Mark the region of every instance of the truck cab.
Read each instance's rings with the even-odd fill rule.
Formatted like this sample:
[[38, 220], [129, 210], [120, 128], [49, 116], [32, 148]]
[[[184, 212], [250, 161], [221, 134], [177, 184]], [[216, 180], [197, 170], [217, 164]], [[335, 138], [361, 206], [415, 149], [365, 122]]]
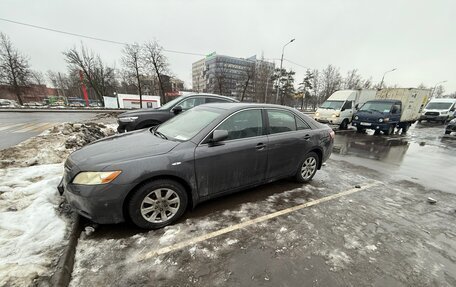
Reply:
[[392, 134], [397, 126], [407, 130], [409, 125], [405, 126], [399, 126], [401, 120], [402, 108], [402, 102], [399, 100], [382, 100], [377, 100], [366, 101], [355, 114], [353, 118], [352, 125], [356, 127], [359, 132], [363, 132], [367, 129], [371, 129], [378, 133], [381, 131], [386, 135]]

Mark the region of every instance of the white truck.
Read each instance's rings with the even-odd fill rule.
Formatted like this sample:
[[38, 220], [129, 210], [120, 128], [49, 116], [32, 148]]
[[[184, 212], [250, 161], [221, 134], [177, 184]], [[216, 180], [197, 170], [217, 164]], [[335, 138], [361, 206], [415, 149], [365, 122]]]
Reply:
[[353, 115], [359, 107], [367, 101], [375, 98], [376, 94], [376, 90], [371, 90], [366, 89], [362, 90], [340, 90], [333, 93], [317, 110], [314, 115], [314, 119], [319, 122], [334, 125], [338, 125], [340, 129], [347, 129], [349, 123], [351, 123]]
[[444, 123], [452, 119], [456, 108], [456, 99], [448, 98], [441, 98], [437, 99], [433, 99], [427, 104], [422, 113], [419, 122], [425, 120], [429, 122], [432, 121], [440, 122]]
[[420, 117], [422, 111], [430, 95], [430, 90], [425, 89], [405, 88], [387, 88], [378, 91], [375, 99], [366, 102], [355, 114], [353, 120], [352, 125], [356, 127], [359, 133], [367, 129], [371, 129], [378, 133], [381, 131], [386, 135], [392, 134], [396, 128], [400, 128], [404, 134], [407, 131], [411, 124], [415, 123]]

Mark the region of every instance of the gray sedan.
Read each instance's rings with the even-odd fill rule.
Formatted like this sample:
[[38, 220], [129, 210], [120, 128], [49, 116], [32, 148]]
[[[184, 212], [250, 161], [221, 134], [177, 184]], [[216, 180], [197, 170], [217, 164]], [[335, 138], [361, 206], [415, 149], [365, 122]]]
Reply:
[[107, 138], [86, 146], [71, 154], [65, 162], [65, 171], [59, 189], [76, 212], [98, 223], [115, 223], [130, 220], [139, 227], [150, 229], [160, 228], [174, 222], [187, 210], [206, 200], [239, 191], [287, 177], [295, 177], [298, 182], [306, 182], [312, 179], [316, 172], [329, 157], [333, 146], [334, 133], [328, 126], [320, 124], [296, 110], [282, 106], [262, 104], [225, 103], [200, 105], [154, 128], [136, 131]]

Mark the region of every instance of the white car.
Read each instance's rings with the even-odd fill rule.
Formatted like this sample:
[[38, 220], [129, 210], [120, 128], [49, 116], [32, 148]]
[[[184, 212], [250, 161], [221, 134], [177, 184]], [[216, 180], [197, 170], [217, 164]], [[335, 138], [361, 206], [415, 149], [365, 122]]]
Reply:
[[19, 106], [16, 101], [7, 99], [0, 99], [0, 107], [2, 108], [7, 107], [5, 108], [10, 108], [19, 107]]

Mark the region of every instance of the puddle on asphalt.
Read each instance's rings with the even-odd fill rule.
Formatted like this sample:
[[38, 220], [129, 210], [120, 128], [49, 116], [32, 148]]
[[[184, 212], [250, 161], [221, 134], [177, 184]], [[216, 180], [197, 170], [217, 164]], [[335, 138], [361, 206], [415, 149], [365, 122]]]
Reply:
[[332, 159], [342, 159], [354, 164], [365, 166], [389, 175], [397, 175], [408, 180], [417, 182], [431, 189], [438, 189], [445, 192], [456, 193], [456, 181], [452, 180], [456, 173], [456, 138], [444, 136], [444, 126], [432, 125], [420, 125], [413, 126], [406, 135], [396, 134], [390, 136], [367, 134], [349, 133], [337, 134], [335, 141]]

